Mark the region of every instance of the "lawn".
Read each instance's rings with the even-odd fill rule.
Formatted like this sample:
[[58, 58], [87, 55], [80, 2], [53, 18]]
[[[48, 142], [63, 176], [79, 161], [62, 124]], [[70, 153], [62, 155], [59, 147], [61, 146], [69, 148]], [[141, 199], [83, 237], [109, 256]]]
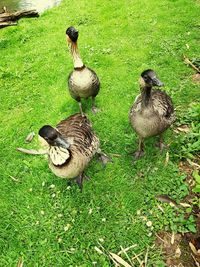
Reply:
[[[190, 226], [181, 216], [174, 216], [174, 208], [155, 199], [157, 194], [167, 194], [178, 202], [189, 192], [184, 182], [185, 174], [179, 171], [177, 158], [173, 155], [178, 154], [179, 145], [173, 146], [174, 142], [179, 142], [178, 136], [170, 128], [165, 136], [165, 142], [171, 144], [169, 151], [169, 162], [165, 165], [166, 151], [162, 154], [154, 147], [155, 137], [146, 141], [146, 156], [134, 163], [131, 153], [137, 148], [137, 138], [128, 121], [128, 112], [139, 90], [138, 79], [141, 72], [148, 68], [154, 69], [165, 84], [164, 88], [172, 98], [177, 110], [178, 118], [187, 112], [189, 105], [200, 97], [199, 86], [192, 82], [191, 75], [195, 72], [182, 62], [183, 53], [192, 58], [199, 54], [199, 24], [200, 5], [198, 0], [163, 0], [107, 1], [103, 0], [89, 1], [70, 1], [64, 0], [60, 6], [46, 12], [37, 19], [22, 19], [16, 27], [8, 27], [0, 30], [0, 107], [1, 118], [0, 133], [0, 156], [1, 160], [0, 175], [0, 266], [16, 266], [21, 258], [26, 266], [114, 266], [108, 256], [99, 253], [94, 247], [115, 253], [134, 244], [138, 245], [127, 253], [131, 256], [135, 253], [145, 252], [149, 246], [149, 266], [164, 266], [159, 250], [152, 247], [154, 240], [154, 233], [162, 229], [186, 232]], [[79, 111], [78, 104], [71, 98], [67, 89], [67, 77], [73, 66], [71, 57], [67, 47], [65, 33], [66, 27], [74, 25], [79, 31], [79, 48], [84, 63], [96, 71], [101, 81], [101, 90], [97, 98], [97, 106], [102, 110], [96, 116], [90, 112], [90, 102], [85, 101], [83, 106], [93, 124], [94, 129], [101, 141], [101, 149], [114, 159], [104, 170], [95, 158], [86, 171], [92, 179], [84, 183], [83, 192], [74, 184], [58, 178], [51, 173], [43, 156], [33, 156], [22, 154], [16, 151], [16, 147], [37, 148], [39, 143], [35, 137], [30, 145], [23, 142], [30, 131], [37, 133], [39, 128], [45, 124], [53, 125], [70, 115]], [[164, 209], [164, 213], [158, 209], [158, 203]], [[152, 222], [152, 227], [147, 227], [146, 222]], [[135, 266], [139, 266], [135, 260]]]

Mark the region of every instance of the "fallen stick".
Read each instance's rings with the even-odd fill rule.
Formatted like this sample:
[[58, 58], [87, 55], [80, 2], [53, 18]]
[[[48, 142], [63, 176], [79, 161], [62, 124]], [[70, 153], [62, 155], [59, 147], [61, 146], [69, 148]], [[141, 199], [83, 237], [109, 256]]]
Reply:
[[183, 54], [184, 62], [189, 65], [200, 74], [200, 69], [197, 68], [189, 59], [190, 58], [188, 58], [184, 55]]
[[15, 13], [5, 12], [0, 14], [0, 22], [12, 21], [16, 21], [20, 19], [20, 18], [27, 17], [38, 17], [39, 15], [39, 14], [36, 9], [33, 9], [29, 10], [24, 10], [13, 12]]
[[125, 248], [122, 249], [121, 247], [121, 249], [117, 254], [119, 255], [130, 250], [131, 248], [135, 248], [137, 245], [138, 244], [134, 244], [129, 247]]
[[[129, 256], [125, 250], [122, 246], [120, 246], [121, 250], [128, 260], [131, 265], [133, 266], [133, 262], [131, 260]], [[119, 254], [118, 253], [118, 255], [119, 255]]]
[[147, 246], [147, 250], [145, 256], [145, 260], [144, 261], [145, 267], [147, 267], [147, 263], [148, 259], [149, 248]]
[[20, 181], [14, 177], [10, 175], [9, 176], [13, 181], [18, 182]]
[[43, 149], [37, 150], [31, 149], [17, 148], [16, 150], [26, 154], [35, 155], [42, 155], [47, 154], [47, 150], [41, 150]]
[[12, 13], [6, 11], [8, 10], [4, 7], [4, 12], [2, 13], [0, 13], [0, 28], [4, 28], [4, 27], [17, 25], [17, 21], [21, 18], [26, 17], [38, 17], [39, 15], [39, 14], [36, 9], [27, 10], [23, 10]]
[[8, 22], [0, 22], [0, 28], [3, 28], [9, 26], [16, 26], [17, 24], [17, 22], [14, 22], [10, 21]]

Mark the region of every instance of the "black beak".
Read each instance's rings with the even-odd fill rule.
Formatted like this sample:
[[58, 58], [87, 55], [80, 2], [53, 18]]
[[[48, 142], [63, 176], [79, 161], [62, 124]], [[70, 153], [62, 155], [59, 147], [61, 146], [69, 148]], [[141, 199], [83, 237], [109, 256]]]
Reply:
[[153, 78], [152, 81], [153, 86], [157, 86], [160, 87], [164, 86], [164, 83], [162, 82], [157, 78]]

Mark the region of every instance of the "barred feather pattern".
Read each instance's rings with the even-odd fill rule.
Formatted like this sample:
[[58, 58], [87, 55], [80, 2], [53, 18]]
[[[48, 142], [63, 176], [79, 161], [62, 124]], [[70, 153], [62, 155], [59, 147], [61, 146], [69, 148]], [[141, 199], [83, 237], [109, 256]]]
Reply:
[[144, 138], [160, 134], [166, 130], [175, 120], [175, 114], [172, 101], [170, 97], [163, 91], [157, 89], [151, 91], [151, 95], [147, 106], [144, 106], [142, 96], [141, 94], [137, 96], [129, 114], [129, 118], [132, 126], [139, 135]]
[[87, 67], [84, 67], [79, 70], [76, 70], [76, 69], [71, 72], [68, 78], [68, 85], [70, 94], [75, 100], [80, 101], [81, 98], [95, 97], [98, 93], [100, 89], [100, 82], [98, 77], [96, 73], [91, 69]]
[[55, 166], [49, 158], [49, 166], [54, 173], [58, 176], [64, 178], [74, 178], [81, 174], [97, 151], [99, 147], [99, 140], [92, 130], [92, 126], [90, 122], [85, 115], [83, 118], [81, 114], [77, 113], [77, 114], [72, 115], [58, 124], [56, 128], [62, 136], [66, 141], [71, 143], [69, 149], [70, 155], [70, 160], [66, 163], [61, 166]]

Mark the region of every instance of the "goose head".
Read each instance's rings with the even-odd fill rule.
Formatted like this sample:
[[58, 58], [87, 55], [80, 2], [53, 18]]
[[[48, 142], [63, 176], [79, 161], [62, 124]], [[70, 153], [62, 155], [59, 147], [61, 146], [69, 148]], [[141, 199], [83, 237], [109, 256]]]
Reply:
[[141, 75], [140, 82], [140, 83], [144, 88], [144, 86], [147, 87], [159, 86], [158, 87], [164, 86], [164, 82], [163, 84], [158, 78], [156, 74], [153, 70], [149, 69], [144, 71], [143, 71]]
[[39, 134], [49, 145], [50, 146], [49, 151], [49, 156], [52, 162], [55, 166], [61, 166], [70, 160], [71, 156], [69, 149], [70, 144], [68, 143], [56, 129], [49, 125], [45, 125], [39, 130]]
[[62, 136], [56, 129], [49, 125], [45, 125], [39, 130], [39, 134], [50, 146], [54, 146], [61, 147], [65, 149], [67, 149], [69, 148], [69, 144], [67, 142]]
[[69, 44], [72, 43], [76, 43], [78, 38], [78, 30], [76, 29], [72, 26], [68, 27], [70, 28], [67, 28], [66, 32], [67, 40]]

